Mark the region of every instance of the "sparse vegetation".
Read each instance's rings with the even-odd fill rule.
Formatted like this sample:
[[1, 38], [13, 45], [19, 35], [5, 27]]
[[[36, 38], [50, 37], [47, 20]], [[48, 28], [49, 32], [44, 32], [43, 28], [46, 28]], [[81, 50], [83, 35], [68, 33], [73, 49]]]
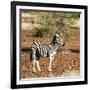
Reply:
[[36, 23], [40, 24], [41, 26], [41, 28], [34, 28], [33, 32], [33, 36], [42, 37], [52, 37], [55, 33], [57, 31], [61, 33], [66, 37], [70, 35], [70, 33], [68, 29], [69, 29], [69, 25], [72, 24], [73, 24], [77, 21], [75, 20], [79, 20], [80, 16], [79, 13], [62, 13], [48, 12], [38, 12], [36, 13], [37, 17], [38, 18]]
[[39, 28], [41, 29], [36, 28], [32, 30], [34, 31], [32, 33], [34, 37], [52, 37], [55, 33], [55, 29], [54, 29], [51, 27], [45, 27], [43, 28]]
[[[44, 41], [49, 44], [51, 41], [52, 37], [55, 33], [57, 31], [61, 33], [62, 33], [63, 36], [65, 41], [65, 47], [63, 48], [67, 49], [76, 50], [80, 50], [80, 29], [69, 27], [69, 25], [75, 25], [76, 21], [79, 21], [80, 17], [80, 14], [78, 13], [67, 13], [47, 12], [25, 11], [25, 13], [27, 13], [31, 15], [36, 15], [36, 21], [33, 22], [31, 26], [33, 25], [33, 26], [37, 24], [40, 26], [32, 29], [30, 27], [30, 30], [21, 30], [21, 48], [30, 48], [33, 42], [33, 40], [39, 41], [43, 43], [45, 43]], [[54, 77], [62, 77], [75, 76], [79, 76], [80, 74], [80, 52], [61, 52], [57, 54], [56, 53], [55, 59], [52, 64], [53, 67], [52, 68], [53, 72], [52, 73]], [[47, 69], [48, 64], [48, 60], [45, 58], [40, 57], [40, 64], [42, 72], [38, 73], [39, 72], [33, 73], [32, 70], [32, 62], [30, 60], [30, 55], [29, 51], [27, 52], [21, 51], [21, 66], [20, 64], [21, 69], [20, 74], [22, 79], [27, 78], [35, 78], [46, 77], [50, 77], [50, 74]]]

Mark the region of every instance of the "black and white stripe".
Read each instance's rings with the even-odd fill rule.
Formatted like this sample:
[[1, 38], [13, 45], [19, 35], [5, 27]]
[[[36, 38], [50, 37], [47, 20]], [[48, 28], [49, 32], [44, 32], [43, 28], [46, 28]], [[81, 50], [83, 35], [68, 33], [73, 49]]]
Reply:
[[[58, 37], [56, 37], [52, 40], [51, 44], [44, 44], [40, 42], [36, 41], [33, 42], [31, 46], [31, 49], [30, 56], [33, 63], [33, 71], [36, 72], [35, 68], [36, 68], [37, 65], [38, 70], [41, 71], [40, 67], [39, 62], [41, 56], [46, 57], [48, 58], [49, 62], [48, 70], [51, 72], [52, 70], [52, 66], [51, 68], [52, 62], [54, 59], [54, 57], [58, 48], [56, 48], [57, 45], [62, 46], [64, 45], [63, 40]], [[56, 38], [57, 38], [57, 39], [56, 40]]]
[[50, 44], [49, 45], [41, 43], [42, 42], [35, 42], [37, 41], [33, 42], [33, 45], [32, 43], [31, 48], [32, 52], [30, 53], [34, 54], [35, 53], [36, 60], [40, 59], [40, 56], [47, 57], [51, 56], [50, 55], [55, 53], [56, 52], [56, 48]]

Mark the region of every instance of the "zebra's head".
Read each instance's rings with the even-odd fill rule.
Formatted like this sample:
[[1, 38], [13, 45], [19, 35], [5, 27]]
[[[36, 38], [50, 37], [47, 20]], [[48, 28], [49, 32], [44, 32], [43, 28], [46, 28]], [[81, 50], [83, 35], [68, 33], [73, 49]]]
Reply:
[[65, 44], [63, 39], [62, 38], [60, 34], [60, 37], [57, 33], [53, 38], [52, 42], [50, 43], [55, 46], [56, 45], [63, 46], [63, 48]]
[[60, 40], [58, 43], [58, 45], [64, 47], [65, 43], [63, 39], [61, 37]]

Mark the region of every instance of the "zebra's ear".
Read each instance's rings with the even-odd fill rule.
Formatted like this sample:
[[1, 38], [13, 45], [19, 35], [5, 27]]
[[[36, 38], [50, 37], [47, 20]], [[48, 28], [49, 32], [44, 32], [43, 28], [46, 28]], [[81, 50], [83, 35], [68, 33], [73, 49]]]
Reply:
[[60, 32], [60, 36], [63, 36], [62, 32], [61, 34]]
[[33, 42], [36, 42], [36, 40], [33, 40]]

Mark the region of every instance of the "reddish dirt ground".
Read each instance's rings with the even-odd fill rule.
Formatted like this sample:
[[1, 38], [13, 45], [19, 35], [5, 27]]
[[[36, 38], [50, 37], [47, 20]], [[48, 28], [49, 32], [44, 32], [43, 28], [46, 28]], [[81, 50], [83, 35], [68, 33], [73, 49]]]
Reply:
[[[58, 77], [73, 76], [78, 76], [80, 73], [80, 53], [72, 52], [65, 50], [67, 51], [63, 51], [56, 54], [58, 55], [55, 55], [55, 58], [52, 64], [52, 72], [50, 73], [47, 68], [48, 66], [48, 59], [46, 58], [41, 57], [40, 60], [40, 62], [41, 72], [38, 72], [38, 69], [36, 73], [33, 73], [32, 70], [32, 61], [30, 61], [29, 51], [21, 51], [21, 59], [20, 63], [21, 62], [20, 66], [21, 66], [20, 70], [21, 79], [28, 78], [32, 78], [36, 77], [34, 78], [41, 77], [48, 77], [52, 76], [56, 77], [60, 76]], [[30, 48], [31, 45], [33, 40], [35, 40], [40, 41], [44, 43], [44, 39], [47, 43], [50, 43], [51, 39], [50, 38], [46, 38], [32, 37], [30, 31], [24, 30], [22, 30], [21, 35], [21, 48], [28, 48], [26, 47]], [[67, 44], [65, 46], [65, 48], [78, 49], [79, 49], [80, 45], [79, 47], [80, 40], [79, 33], [78, 33], [76, 34], [75, 34], [64, 42]]]

